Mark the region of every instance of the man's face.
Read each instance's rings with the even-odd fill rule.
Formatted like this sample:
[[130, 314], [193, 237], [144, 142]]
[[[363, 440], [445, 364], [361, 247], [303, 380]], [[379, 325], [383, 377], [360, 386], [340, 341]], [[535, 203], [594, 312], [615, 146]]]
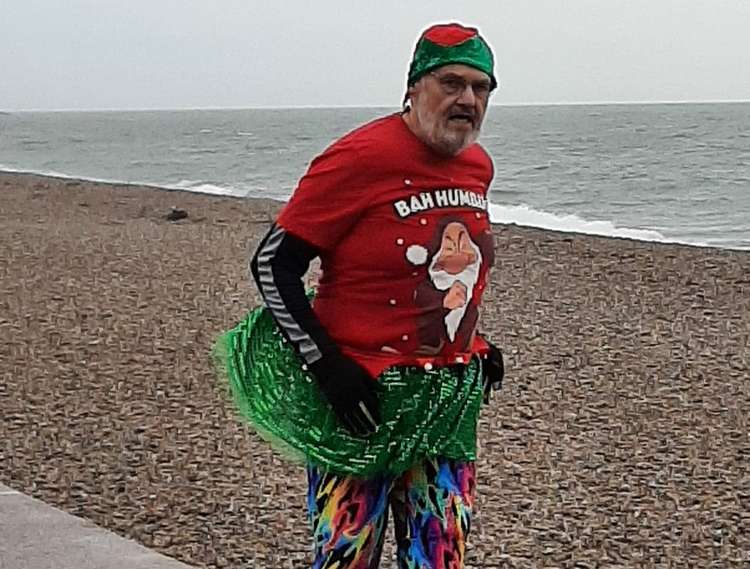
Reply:
[[436, 69], [426, 74], [410, 88], [408, 93], [411, 101], [411, 111], [404, 117], [412, 131], [424, 142], [439, 153], [450, 156], [456, 155], [475, 142], [478, 137], [488, 102], [491, 82], [487, 74], [469, 66], [458, 64], [451, 64]]

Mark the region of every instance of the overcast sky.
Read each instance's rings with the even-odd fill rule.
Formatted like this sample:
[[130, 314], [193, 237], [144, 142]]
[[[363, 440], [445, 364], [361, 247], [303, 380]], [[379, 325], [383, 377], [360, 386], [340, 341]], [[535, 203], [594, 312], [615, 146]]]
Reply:
[[273, 1], [243, 0], [0, 0], [0, 110], [43, 109], [108, 109], [371, 105], [399, 106], [410, 55], [419, 32], [432, 22], [455, 20], [477, 26], [495, 50], [500, 88], [493, 101], [500, 104], [572, 102], [750, 100], [750, 0], [494, 0], [490, 1], [316, 0]]

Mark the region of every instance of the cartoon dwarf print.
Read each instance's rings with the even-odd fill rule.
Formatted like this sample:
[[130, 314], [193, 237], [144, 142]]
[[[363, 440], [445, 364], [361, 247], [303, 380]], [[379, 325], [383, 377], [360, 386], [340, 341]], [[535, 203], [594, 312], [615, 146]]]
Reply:
[[466, 225], [460, 220], [450, 217], [442, 219], [429, 246], [411, 245], [406, 252], [407, 260], [414, 265], [427, 265], [427, 279], [418, 285], [414, 294], [415, 303], [423, 310], [416, 327], [421, 345], [415, 351], [420, 354], [431, 355], [441, 352], [447, 343], [452, 344], [455, 351], [462, 351], [469, 348], [474, 336], [478, 319], [477, 304], [471, 302], [481, 275], [482, 261], [491, 261], [493, 255], [491, 234], [487, 232], [480, 234], [477, 243], [473, 240]]

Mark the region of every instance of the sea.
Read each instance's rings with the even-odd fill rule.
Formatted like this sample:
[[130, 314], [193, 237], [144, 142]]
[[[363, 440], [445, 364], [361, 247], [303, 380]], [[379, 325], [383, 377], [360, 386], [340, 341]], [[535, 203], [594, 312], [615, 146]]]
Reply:
[[[750, 250], [750, 103], [672, 103], [668, 104], [639, 104], [492, 106], [487, 115], [480, 140], [494, 160], [495, 174], [490, 193], [490, 214], [493, 222], [644, 240]], [[33, 112], [0, 113], [0, 170], [104, 181], [146, 184], [172, 189], [255, 198], [288, 199], [312, 158], [339, 136], [374, 118], [399, 110], [394, 108], [291, 108], [283, 109]]]

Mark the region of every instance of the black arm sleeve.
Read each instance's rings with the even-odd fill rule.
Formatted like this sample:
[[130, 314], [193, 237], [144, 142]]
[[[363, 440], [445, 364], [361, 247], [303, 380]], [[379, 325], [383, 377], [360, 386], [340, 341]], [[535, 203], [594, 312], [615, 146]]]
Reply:
[[302, 279], [313, 259], [319, 256], [319, 251], [309, 243], [287, 232], [275, 223], [268, 233], [262, 240], [250, 263], [252, 275], [265, 302], [285, 338], [290, 342], [304, 363], [313, 364], [326, 354], [337, 352], [338, 348], [329, 336], [315, 314], [306, 296]]

